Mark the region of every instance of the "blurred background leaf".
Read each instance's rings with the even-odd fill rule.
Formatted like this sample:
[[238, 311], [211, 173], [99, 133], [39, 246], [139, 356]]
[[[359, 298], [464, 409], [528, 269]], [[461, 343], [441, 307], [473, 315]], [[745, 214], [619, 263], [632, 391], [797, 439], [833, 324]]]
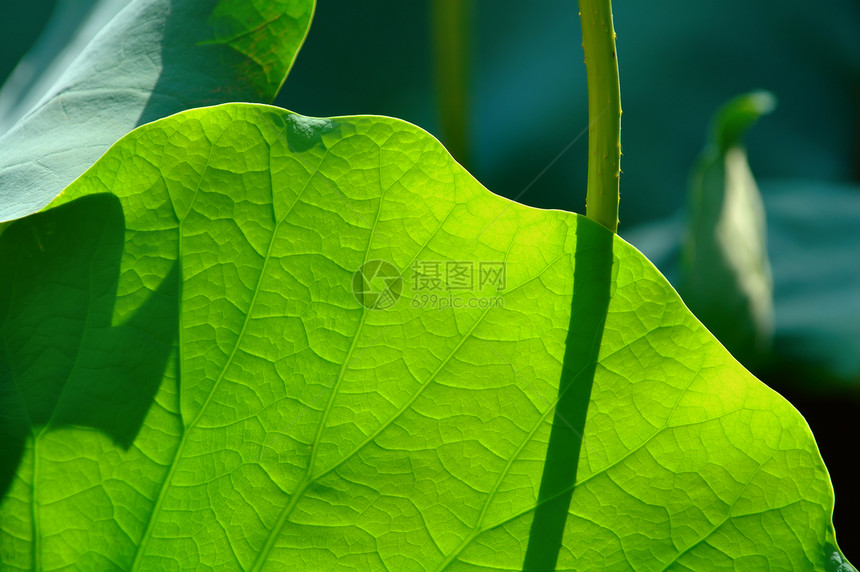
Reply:
[[743, 139], [748, 129], [764, 114], [770, 113], [776, 105], [771, 93], [758, 91], [733, 98], [718, 110], [712, 123], [708, 141], [691, 172], [686, 227], [682, 246], [681, 277], [677, 288], [688, 307], [738, 360], [753, 366], [766, 356], [770, 350], [773, 336], [773, 291], [771, 271], [766, 248], [766, 223], [762, 199], [749, 165]]

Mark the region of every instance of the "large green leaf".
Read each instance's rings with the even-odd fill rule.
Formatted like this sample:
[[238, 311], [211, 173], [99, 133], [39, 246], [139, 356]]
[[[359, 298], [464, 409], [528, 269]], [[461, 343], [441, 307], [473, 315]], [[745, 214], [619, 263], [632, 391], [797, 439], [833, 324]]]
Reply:
[[137, 126], [185, 109], [231, 101], [271, 101], [282, 83], [306, 35], [315, 3], [311, 0], [136, 0], [102, 29], [34, 108], [0, 138], [0, 222], [19, 218], [40, 210], [97, 160], [115, 141]]
[[[0, 285], [0, 387], [5, 488], [0, 508], [0, 557], [7, 569], [83, 569], [512, 570], [557, 560], [559, 569], [851, 569], [837, 550], [831, 520], [834, 494], [807, 424], [788, 403], [745, 371], [687, 310], [667, 282], [639, 252], [601, 227], [575, 214], [531, 209], [490, 194], [424, 132], [398, 120], [375, 117], [311, 119], [270, 107], [236, 104], [183, 113], [142, 127], [119, 142], [45, 212], [13, 223], [0, 238], [0, 268], [10, 269]], [[485, 285], [479, 279], [491, 268], [505, 268]], [[464, 288], [470, 262], [474, 283]]]

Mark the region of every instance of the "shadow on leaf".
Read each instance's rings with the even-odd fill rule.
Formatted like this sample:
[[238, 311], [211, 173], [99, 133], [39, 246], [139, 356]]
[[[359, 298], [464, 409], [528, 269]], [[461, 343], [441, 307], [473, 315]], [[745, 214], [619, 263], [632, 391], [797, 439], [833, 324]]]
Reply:
[[559, 394], [548, 445], [537, 505], [531, 527], [527, 550], [523, 565], [523, 571], [548, 571], [555, 570], [563, 539], [566, 522], [575, 484], [586, 419], [611, 292], [613, 256], [613, 233], [582, 216], [576, 226], [575, 271], [570, 319], [559, 387]]
[[16, 222], [4, 232], [0, 241], [0, 264], [4, 277], [0, 285], [0, 443], [0, 500], [6, 495], [22, 457], [26, 441], [52, 429], [70, 426], [95, 428], [109, 436], [115, 444], [127, 449], [134, 440], [153, 401], [173, 351], [178, 322], [177, 296], [179, 271], [176, 263], [154, 292], [147, 292], [139, 305], [124, 315], [117, 315], [117, 293], [125, 235], [125, 222], [119, 200], [113, 195], [99, 193]]

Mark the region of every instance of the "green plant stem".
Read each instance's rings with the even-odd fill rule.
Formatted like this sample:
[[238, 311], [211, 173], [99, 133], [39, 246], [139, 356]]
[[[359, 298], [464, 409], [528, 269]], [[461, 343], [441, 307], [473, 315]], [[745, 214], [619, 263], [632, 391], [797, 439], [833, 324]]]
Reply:
[[441, 140], [455, 159], [468, 168], [468, 137], [467, 120], [468, 102], [469, 32], [470, 0], [434, 0], [432, 4], [435, 70], [438, 112], [440, 121]]
[[587, 74], [589, 113], [589, 153], [586, 210], [586, 216], [615, 232], [618, 222], [620, 160], [621, 151], [620, 140], [620, 122], [621, 112], [618, 67], [611, 4], [611, 0], [579, 0], [580, 13]]

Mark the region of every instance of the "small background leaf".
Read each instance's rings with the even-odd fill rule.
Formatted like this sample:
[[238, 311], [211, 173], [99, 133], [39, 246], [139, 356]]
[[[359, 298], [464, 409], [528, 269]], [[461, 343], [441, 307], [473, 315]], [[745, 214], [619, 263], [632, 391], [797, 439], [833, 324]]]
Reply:
[[773, 288], [770, 265], [767, 257], [765, 213], [760, 193], [749, 167], [743, 142], [744, 133], [763, 115], [770, 112], [775, 106], [773, 96], [766, 92], [755, 92], [734, 98], [720, 109], [714, 118], [708, 143], [692, 172], [689, 193], [688, 220], [682, 252], [681, 278], [678, 290], [688, 307], [737, 359], [748, 366], [763, 359], [770, 350], [773, 336]]

